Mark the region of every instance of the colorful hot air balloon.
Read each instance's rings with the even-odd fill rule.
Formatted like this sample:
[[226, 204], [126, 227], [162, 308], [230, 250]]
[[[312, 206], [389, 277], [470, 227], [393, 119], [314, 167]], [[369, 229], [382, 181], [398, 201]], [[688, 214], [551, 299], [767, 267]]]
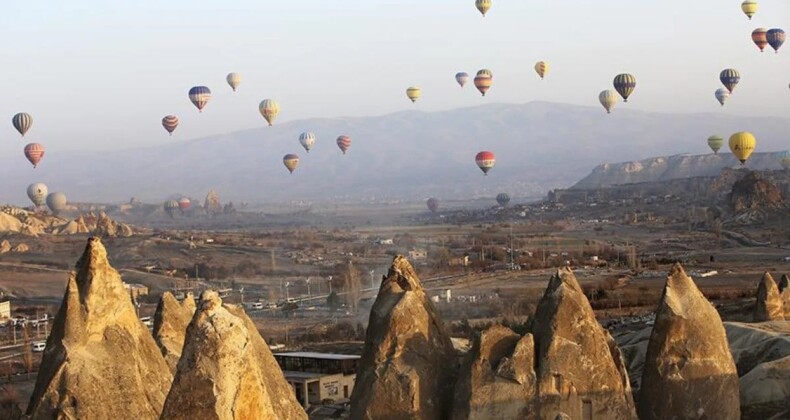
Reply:
[[542, 79], [544, 79], [545, 75], [548, 73], [549, 69], [549, 65], [547, 62], [543, 61], [539, 61], [535, 64], [534, 68], [537, 73], [540, 77]]
[[283, 163], [290, 173], [293, 173], [296, 168], [298, 167], [299, 163], [299, 157], [295, 154], [286, 154], [283, 158]]
[[511, 198], [510, 198], [509, 194], [505, 193], [500, 193], [496, 196], [496, 200], [499, 205], [503, 207], [507, 207], [509, 204]]
[[12, 118], [12, 123], [16, 130], [24, 137], [26, 133], [30, 128], [32, 126], [33, 120], [31, 115], [23, 112], [15, 114]]
[[173, 200], [169, 200], [164, 203], [163, 207], [166, 213], [172, 218], [175, 212], [175, 211], [180, 209], [179, 204], [177, 201]]
[[168, 115], [162, 118], [162, 124], [165, 130], [171, 135], [177, 127], [179, 123], [179, 118], [174, 115]]
[[629, 97], [633, 92], [635, 88], [636, 84], [636, 80], [634, 76], [629, 74], [619, 74], [614, 78], [613, 85], [617, 92], [621, 95], [625, 102], [627, 102]]
[[715, 154], [717, 154], [719, 149], [723, 146], [724, 142], [724, 138], [718, 135], [712, 135], [707, 139], [707, 143], [708, 145]]
[[479, 70], [474, 80], [475, 86], [484, 97], [490, 88], [493, 82], [493, 77], [491, 71], [487, 69]]
[[44, 205], [46, 202], [46, 198], [48, 194], [48, 188], [45, 184], [41, 183], [35, 183], [29, 185], [27, 189], [27, 194], [29, 198], [33, 203], [37, 207]]
[[226, 80], [234, 92], [236, 92], [237, 88], [240, 84], [242, 80], [241, 75], [237, 73], [233, 72], [231, 72], [226, 76]]
[[261, 114], [265, 119], [268, 122], [269, 126], [272, 126], [276, 118], [280, 112], [280, 107], [277, 101], [272, 99], [264, 99], [259, 105], [259, 110]]
[[439, 207], [439, 200], [436, 198], [431, 197], [427, 200], [426, 204], [428, 208], [432, 213], [436, 213], [438, 211]]
[[419, 87], [414, 86], [410, 87], [406, 90], [407, 97], [414, 103], [416, 100], [420, 98], [421, 94], [421, 90]]
[[305, 132], [299, 135], [299, 141], [303, 148], [309, 153], [312, 148], [315, 144], [316, 138], [315, 134], [311, 132]]
[[198, 109], [201, 113], [203, 109], [207, 104], [211, 98], [211, 92], [209, 88], [205, 86], [194, 86], [189, 91], [189, 99]]
[[766, 36], [766, 40], [769, 45], [774, 49], [777, 54], [779, 49], [782, 46], [786, 39], [786, 35], [784, 31], [778, 28], [774, 28], [767, 31]]
[[720, 88], [716, 90], [715, 95], [716, 98], [723, 107], [725, 103], [729, 98], [730, 96], [730, 92], [727, 89], [723, 88]]
[[748, 132], [737, 132], [730, 137], [729, 144], [730, 149], [737, 159], [743, 164], [746, 162], [755, 149], [756, 144], [756, 140], [753, 134]]
[[740, 80], [740, 73], [736, 70], [732, 68], [723, 70], [720, 74], [720, 79], [721, 83], [725, 86], [731, 94]]
[[191, 206], [191, 201], [190, 199], [186, 197], [182, 197], [182, 198], [178, 200], [178, 207], [181, 212], [184, 212], [188, 210]]
[[477, 165], [484, 174], [485, 176], [494, 166], [496, 161], [495, 156], [492, 152], [488, 151], [481, 151], [476, 155], [475, 160]]
[[60, 212], [66, 208], [67, 204], [67, 200], [66, 196], [62, 193], [58, 192], [54, 192], [47, 195], [46, 199], [46, 203], [48, 207], [53, 214], [57, 216]]
[[492, 5], [492, 0], [476, 0], [475, 5], [478, 11], [485, 17], [486, 13], [489, 11]]
[[603, 90], [599, 95], [599, 100], [602, 106], [606, 109], [607, 113], [611, 113], [611, 111], [618, 101], [617, 95], [614, 91], [610, 90]]
[[781, 166], [785, 169], [790, 169], [790, 151], [784, 151], [779, 153], [779, 161]]
[[468, 73], [464, 72], [460, 72], [455, 75], [455, 79], [458, 84], [463, 88], [467, 82], [469, 78], [469, 77]]
[[766, 37], [767, 29], [763, 28], [756, 28], [752, 33], [752, 40], [762, 53], [765, 47], [768, 43]]
[[337, 144], [340, 149], [343, 153], [344, 154], [346, 154], [347, 150], [351, 147], [351, 140], [350, 136], [342, 135], [337, 138]]
[[34, 168], [35, 168], [44, 156], [45, 152], [44, 148], [41, 144], [37, 143], [30, 143], [25, 146], [24, 150], [24, 154], [26, 158], [30, 161]]
[[752, 16], [758, 11], [758, 5], [757, 1], [753, 0], [746, 0], [741, 4], [741, 8], [744, 13], [751, 20]]

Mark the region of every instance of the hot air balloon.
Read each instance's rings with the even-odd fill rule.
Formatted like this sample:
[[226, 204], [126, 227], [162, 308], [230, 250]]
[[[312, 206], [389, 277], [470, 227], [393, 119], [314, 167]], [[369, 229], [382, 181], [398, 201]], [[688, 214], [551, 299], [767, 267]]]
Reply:
[[33, 203], [37, 207], [44, 205], [46, 202], [46, 198], [48, 194], [48, 188], [45, 184], [41, 183], [35, 183], [29, 185], [27, 189], [27, 194], [29, 198]]
[[337, 144], [340, 149], [343, 153], [344, 154], [346, 154], [347, 150], [351, 147], [351, 140], [350, 136], [342, 135], [337, 138]]
[[720, 74], [720, 79], [721, 83], [725, 86], [731, 94], [740, 80], [740, 73], [736, 70], [732, 68], [723, 70]]
[[290, 173], [293, 173], [296, 168], [298, 167], [299, 163], [299, 158], [297, 155], [293, 154], [286, 154], [283, 158], [283, 163]]
[[633, 92], [635, 88], [636, 84], [636, 80], [634, 76], [629, 74], [619, 74], [614, 78], [613, 85], [617, 92], [621, 95], [625, 102], [627, 102], [629, 97]]
[[758, 11], [758, 5], [757, 1], [753, 0], [746, 0], [741, 4], [741, 8], [744, 13], [751, 20], [752, 16]]
[[730, 92], [727, 89], [723, 88], [720, 88], [716, 90], [715, 95], [716, 98], [723, 107], [725, 103], [729, 98], [730, 96]]
[[460, 72], [455, 75], [455, 79], [458, 84], [463, 88], [467, 82], [469, 78], [469, 77], [468, 73], [464, 72]]
[[432, 213], [436, 213], [438, 211], [439, 207], [439, 200], [436, 198], [431, 197], [427, 200], [426, 204], [428, 208]]
[[226, 80], [234, 92], [236, 92], [237, 88], [240, 84], [242, 80], [241, 75], [237, 73], [233, 72], [231, 72], [226, 76]]
[[420, 98], [421, 94], [421, 90], [419, 87], [414, 86], [410, 87], [406, 90], [407, 97], [414, 103], [416, 100]]
[[12, 118], [12, 123], [16, 130], [24, 137], [26, 133], [30, 128], [32, 126], [33, 120], [31, 115], [23, 112], [15, 114]]
[[611, 113], [611, 111], [615, 105], [618, 101], [617, 95], [614, 91], [610, 90], [603, 90], [599, 95], [599, 100], [601, 104], [606, 109], [607, 113]]
[[179, 210], [179, 203], [174, 200], [170, 200], [165, 202], [163, 207], [166, 213], [171, 217], [173, 217], [176, 210]]
[[790, 151], [782, 151], [784, 152], [780, 152], [778, 156], [780, 164], [784, 169], [790, 169]]
[[786, 39], [786, 35], [784, 31], [778, 28], [774, 28], [767, 31], [766, 36], [766, 40], [769, 45], [774, 49], [777, 54], [779, 49], [782, 46]]
[[280, 107], [277, 101], [272, 99], [264, 99], [259, 106], [259, 110], [261, 114], [266, 120], [271, 127], [276, 119], [280, 112]]
[[34, 168], [35, 168], [44, 156], [45, 152], [44, 148], [41, 144], [37, 143], [30, 143], [25, 146], [24, 150], [24, 154], [26, 158], [30, 161]]
[[767, 29], [763, 28], [756, 28], [752, 33], [752, 39], [756, 46], [763, 52], [765, 47], [768, 43], [766, 37]]
[[756, 144], [756, 140], [753, 134], [748, 132], [737, 132], [730, 137], [729, 144], [730, 149], [737, 159], [743, 164], [746, 162], [755, 149]]
[[312, 148], [315, 144], [316, 138], [315, 134], [311, 132], [305, 132], [299, 135], [299, 141], [303, 148], [309, 153]]
[[542, 79], [544, 79], [545, 75], [548, 73], [549, 69], [549, 65], [547, 62], [543, 61], [539, 61], [535, 64], [534, 68], [537, 73], [540, 77]]
[[187, 211], [191, 206], [191, 201], [190, 199], [186, 197], [182, 197], [182, 198], [178, 200], [177, 204], [180, 211], [183, 212]]
[[507, 207], [509, 203], [511, 198], [510, 198], [509, 194], [505, 193], [500, 193], [496, 196], [496, 200], [499, 205], [503, 207]]
[[179, 118], [174, 115], [168, 115], [162, 118], [162, 124], [166, 131], [171, 135], [177, 127], [179, 123]]
[[493, 77], [491, 71], [486, 69], [481, 69], [483, 70], [479, 70], [474, 80], [475, 86], [484, 97], [490, 88], [493, 82]]
[[66, 196], [62, 193], [58, 192], [54, 192], [47, 195], [46, 199], [46, 203], [48, 207], [53, 214], [57, 216], [60, 212], [66, 208], [67, 202]]
[[707, 139], [707, 143], [708, 145], [715, 154], [717, 154], [720, 148], [723, 146], [724, 142], [724, 138], [718, 135], [712, 135]]
[[492, 152], [488, 151], [481, 151], [476, 155], [475, 160], [477, 165], [484, 174], [485, 176], [494, 166], [496, 161], [495, 156]]
[[189, 99], [198, 109], [201, 112], [211, 98], [211, 92], [209, 88], [205, 86], [194, 86], [189, 91]]
[[475, 3], [477, 10], [485, 17], [486, 14], [490, 9], [492, 5], [492, 0], [476, 0]]

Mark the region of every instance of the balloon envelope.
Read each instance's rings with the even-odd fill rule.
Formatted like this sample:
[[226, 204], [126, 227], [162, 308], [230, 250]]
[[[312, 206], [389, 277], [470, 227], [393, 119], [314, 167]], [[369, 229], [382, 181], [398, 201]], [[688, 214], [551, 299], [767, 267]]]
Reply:
[[628, 102], [628, 98], [633, 92], [636, 86], [636, 80], [633, 75], [624, 73], [616, 76], [613, 81], [613, 84], [616, 90], [623, 98], [624, 102]]
[[474, 80], [474, 85], [484, 97], [488, 91], [491, 87], [493, 82], [493, 77], [491, 71], [487, 69], [482, 69], [478, 71], [478, 72]]
[[756, 28], [752, 33], [752, 40], [755, 44], [760, 50], [762, 52], [768, 43], [766, 37], [767, 29], [763, 28]]
[[599, 95], [599, 101], [604, 108], [606, 109], [607, 113], [611, 113], [611, 111], [618, 101], [617, 95], [614, 91], [610, 90], [603, 90]]
[[492, 5], [492, 0], [476, 0], [475, 5], [479, 12], [485, 17], [486, 14], [490, 9]]
[[173, 200], [169, 200], [164, 203], [163, 207], [165, 211], [166, 212], [172, 217], [174, 212], [180, 208], [179, 204], [177, 201]]
[[188, 198], [184, 197], [177, 201], [179, 210], [184, 211], [188, 210], [191, 206], [191, 200]]
[[729, 146], [731, 151], [739, 161], [744, 165], [753, 152], [756, 146], [756, 140], [753, 134], [748, 132], [737, 132], [732, 135], [729, 140]]
[[716, 90], [715, 95], [716, 98], [723, 107], [725, 103], [729, 98], [730, 96], [730, 92], [725, 88], [720, 88]]
[[179, 119], [177, 116], [173, 115], [168, 115], [162, 118], [162, 124], [166, 131], [172, 135], [173, 132], [177, 127], [179, 123]]
[[725, 86], [731, 94], [739, 82], [741, 77], [739, 72], [735, 69], [724, 69], [720, 74], [720, 79], [721, 83]]
[[288, 169], [290, 173], [293, 173], [296, 168], [298, 167], [299, 163], [299, 158], [297, 155], [293, 154], [286, 154], [283, 158], [283, 162], [284, 166]]
[[455, 75], [455, 79], [458, 84], [463, 88], [467, 82], [469, 78], [469, 77], [468, 73], [464, 72], [460, 72]]
[[779, 48], [782, 46], [786, 39], [786, 35], [784, 31], [778, 28], [774, 28], [767, 31], [766, 36], [766, 40], [769, 45], [778, 53]]
[[741, 8], [744, 13], [751, 20], [752, 16], [758, 11], [758, 5], [757, 1], [753, 0], [746, 0], [741, 4]]
[[342, 151], [344, 155], [350, 147], [351, 145], [351, 140], [350, 136], [342, 135], [337, 138], [337, 144], [341, 151]]
[[724, 143], [724, 138], [720, 136], [716, 135], [713, 135], [708, 138], [707, 143], [708, 145], [715, 154], [720, 150]]
[[299, 135], [299, 141], [302, 146], [308, 153], [313, 147], [316, 141], [316, 137], [314, 133], [310, 132], [305, 132]]
[[496, 161], [495, 156], [492, 152], [488, 151], [481, 151], [476, 155], [475, 160], [477, 165], [480, 169], [485, 175], [494, 167]]
[[15, 128], [23, 137], [31, 127], [33, 122], [32, 115], [23, 112], [15, 114], [12, 118], [12, 123]]
[[207, 104], [211, 98], [211, 92], [209, 88], [205, 86], [194, 86], [189, 91], [189, 100], [199, 109], [200, 113]]
[[496, 196], [496, 200], [499, 205], [503, 207], [507, 207], [509, 203], [511, 198], [510, 198], [509, 194], [505, 193], [501, 193]]
[[44, 156], [45, 152], [44, 148], [41, 144], [37, 143], [30, 143], [25, 146], [24, 151], [25, 156], [35, 168], [39, 163]]
[[541, 79], [544, 79], [545, 75], [548, 73], [549, 67], [548, 63], [544, 61], [540, 61], [535, 64], [535, 70]]
[[426, 204], [428, 208], [432, 213], [436, 213], [438, 211], [439, 207], [439, 200], [436, 198], [431, 197], [427, 200]]
[[407, 96], [413, 103], [417, 101], [416, 100], [420, 98], [421, 94], [421, 90], [419, 87], [413, 86], [414, 87], [409, 87], [406, 92]]
[[264, 119], [268, 122], [269, 126], [272, 126], [276, 118], [280, 112], [280, 108], [279, 104], [276, 100], [272, 99], [264, 99], [259, 105], [259, 110]]
[[27, 194], [29, 198], [35, 206], [43, 206], [46, 202], [46, 198], [48, 194], [48, 188], [45, 184], [41, 183], [35, 183], [29, 185], [27, 189]]
[[234, 92], [236, 91], [242, 80], [241, 75], [237, 73], [233, 72], [231, 72], [226, 76], [226, 80]]
[[51, 212], [56, 215], [66, 208], [67, 202], [66, 196], [62, 193], [58, 192], [54, 192], [47, 195], [46, 199], [46, 203]]

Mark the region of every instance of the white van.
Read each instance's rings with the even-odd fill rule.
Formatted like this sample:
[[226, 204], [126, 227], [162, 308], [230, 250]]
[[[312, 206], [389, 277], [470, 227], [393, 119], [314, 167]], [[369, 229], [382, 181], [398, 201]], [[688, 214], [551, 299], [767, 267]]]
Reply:
[[42, 352], [44, 351], [46, 346], [46, 342], [40, 341], [42, 342], [34, 342], [32, 345], [32, 351], [35, 352]]
[[151, 317], [141, 317], [140, 320], [143, 324], [150, 328], [152, 328], [154, 323]]
[[261, 302], [248, 302], [244, 303], [245, 308], [249, 310], [260, 310], [264, 309], [264, 304]]

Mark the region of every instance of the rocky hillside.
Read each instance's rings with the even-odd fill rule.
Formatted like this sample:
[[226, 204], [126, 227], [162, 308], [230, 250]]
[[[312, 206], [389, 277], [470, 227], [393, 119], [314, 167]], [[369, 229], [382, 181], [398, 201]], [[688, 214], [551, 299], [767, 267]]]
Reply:
[[45, 213], [34, 212], [12, 206], [0, 207], [0, 233], [19, 234], [36, 237], [40, 235], [49, 234], [60, 235], [91, 234], [101, 237], [128, 237], [134, 235], [136, 229], [127, 224], [115, 221], [102, 211], [97, 213], [91, 212], [79, 215], [75, 220], [67, 220]]

